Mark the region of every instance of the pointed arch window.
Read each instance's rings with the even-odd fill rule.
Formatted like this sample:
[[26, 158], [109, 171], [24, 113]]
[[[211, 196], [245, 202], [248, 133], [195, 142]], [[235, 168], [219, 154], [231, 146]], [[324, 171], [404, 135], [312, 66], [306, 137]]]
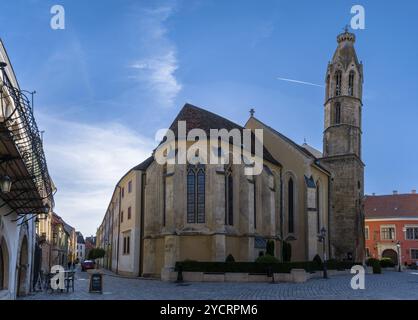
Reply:
[[326, 81], [326, 100], [330, 98], [330, 76], [328, 73]]
[[167, 190], [166, 192], [167, 174], [167, 166], [165, 165], [163, 169], [163, 175], [162, 180], [163, 186], [163, 214], [162, 225], [165, 226], [166, 226], [166, 198]]
[[316, 199], [317, 217], [317, 232], [319, 235], [320, 231], [320, 225], [321, 209], [322, 211], [320, 198], [321, 197], [320, 188], [319, 182], [317, 182], [316, 187]]
[[257, 182], [256, 176], [254, 176], [253, 188], [253, 204], [254, 206], [253, 211], [254, 217], [253, 215], [254, 223], [254, 229], [258, 228], [257, 227], [257, 191], [256, 180]]
[[187, 223], [205, 223], [205, 166], [200, 164], [196, 165], [189, 165], [187, 172]]
[[341, 91], [342, 83], [341, 84], [342, 77], [342, 73], [341, 71], [337, 71], [335, 74], [335, 94], [336, 96], [340, 96], [341, 95]]
[[233, 181], [232, 166], [229, 166], [225, 171], [225, 224], [228, 225], [233, 225]]
[[292, 178], [290, 178], [288, 182], [288, 231], [289, 233], [293, 233], [294, 231], [294, 182]]
[[335, 124], [340, 124], [341, 122], [341, 105], [338, 101], [336, 104], [335, 102]]
[[348, 92], [350, 96], [354, 96], [354, 81], [355, 75], [354, 71], [350, 71], [349, 78], [349, 83]]

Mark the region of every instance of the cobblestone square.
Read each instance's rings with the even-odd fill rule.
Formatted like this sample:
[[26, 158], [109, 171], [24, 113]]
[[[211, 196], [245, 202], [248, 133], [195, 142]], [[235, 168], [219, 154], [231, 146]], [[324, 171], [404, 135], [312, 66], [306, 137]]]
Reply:
[[352, 299], [356, 300], [379, 299], [418, 299], [418, 272], [410, 271], [402, 272], [386, 271], [381, 275], [366, 274], [365, 290], [353, 290], [350, 285], [351, 276], [347, 275], [330, 277], [330, 279], [312, 279], [305, 283], [298, 284], [290, 283], [212, 283], [208, 282], [202, 283], [186, 283], [180, 284], [156, 280], [125, 278], [106, 273], [103, 277], [103, 294], [89, 293], [89, 274], [85, 272], [76, 272], [75, 293], [49, 293], [41, 292], [28, 295], [22, 300], [152, 300], [224, 300], [313, 300], [327, 299], [338, 300]]

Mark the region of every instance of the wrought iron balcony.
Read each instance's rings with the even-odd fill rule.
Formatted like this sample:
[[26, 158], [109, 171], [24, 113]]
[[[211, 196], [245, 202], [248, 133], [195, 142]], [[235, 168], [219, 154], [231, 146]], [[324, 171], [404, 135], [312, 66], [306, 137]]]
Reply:
[[7, 215], [11, 214], [15, 212], [21, 217], [28, 214], [42, 214], [49, 210], [47, 203], [53, 207], [54, 202], [53, 195], [55, 191], [50, 178], [44, 153], [42, 140], [36, 123], [33, 114], [31, 103], [25, 94], [18, 88], [13, 85], [9, 78], [5, 69], [7, 65], [0, 62], [0, 175], [11, 180], [12, 184], [9, 192], [0, 192], [0, 196], [8, 206], [12, 209]]

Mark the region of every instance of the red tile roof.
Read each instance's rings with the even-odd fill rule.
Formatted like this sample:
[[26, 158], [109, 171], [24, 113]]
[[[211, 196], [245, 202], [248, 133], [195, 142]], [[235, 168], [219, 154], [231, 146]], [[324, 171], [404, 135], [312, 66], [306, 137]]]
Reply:
[[365, 201], [365, 214], [366, 218], [383, 218], [406, 217], [418, 217], [418, 194], [396, 194], [392, 195], [372, 196], [366, 196]]

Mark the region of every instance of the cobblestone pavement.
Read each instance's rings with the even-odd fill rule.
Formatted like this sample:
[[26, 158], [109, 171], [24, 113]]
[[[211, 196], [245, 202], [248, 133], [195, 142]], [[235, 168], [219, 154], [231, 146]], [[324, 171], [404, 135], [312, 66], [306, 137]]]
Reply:
[[223, 299], [278, 299], [340, 299], [418, 299], [418, 272], [408, 271], [402, 273], [390, 271], [386, 271], [380, 275], [366, 274], [366, 290], [353, 290], [350, 286], [351, 275], [335, 276], [329, 279], [312, 279], [305, 283], [300, 284], [286, 283], [188, 283], [180, 284], [164, 282], [157, 280], [136, 279], [119, 277], [106, 273], [103, 278], [103, 294], [89, 293], [89, 274], [85, 272], [76, 272], [75, 293], [35, 293], [21, 299], [30, 300], [120, 300], [142, 300], [171, 299], [175, 300], [188, 299], [210, 300]]

